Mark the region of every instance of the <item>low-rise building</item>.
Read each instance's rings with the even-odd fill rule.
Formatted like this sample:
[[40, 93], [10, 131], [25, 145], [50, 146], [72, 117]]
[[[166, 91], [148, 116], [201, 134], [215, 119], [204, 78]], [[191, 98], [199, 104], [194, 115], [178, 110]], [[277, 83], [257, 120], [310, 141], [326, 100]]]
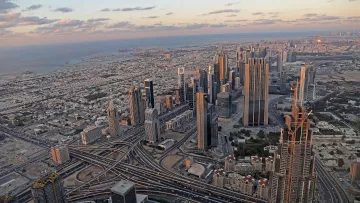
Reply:
[[234, 167], [234, 171], [240, 174], [248, 174], [252, 172], [253, 172], [253, 167], [250, 163], [240, 162], [241, 163], [237, 163]]
[[253, 167], [253, 170], [256, 171], [263, 171], [263, 167], [262, 158], [257, 156], [252, 156], [251, 159], [251, 163]]
[[267, 157], [265, 159], [265, 172], [268, 172], [273, 171], [274, 167], [274, 158], [271, 156]]
[[269, 196], [269, 183], [268, 179], [262, 179], [258, 181], [257, 190], [257, 196], [262, 199], [268, 200]]
[[58, 164], [62, 164], [70, 160], [68, 149], [66, 145], [59, 145], [57, 146], [52, 146], [51, 149], [51, 153], [53, 161], [57, 163]]
[[240, 192], [241, 192], [248, 195], [253, 195], [254, 191], [254, 187], [255, 179], [250, 175], [246, 176], [240, 181]]
[[102, 134], [101, 128], [97, 126], [88, 126], [80, 133], [82, 141], [82, 144], [86, 145], [91, 144], [100, 138], [101, 138]]
[[235, 157], [231, 156], [233, 155], [228, 155], [225, 159], [225, 170], [226, 172], [233, 171], [234, 171], [234, 167], [236, 162]]
[[213, 185], [215, 185], [215, 186], [223, 188], [225, 184], [225, 180], [224, 180], [226, 175], [225, 171], [222, 169], [218, 169], [214, 171], [213, 178]]

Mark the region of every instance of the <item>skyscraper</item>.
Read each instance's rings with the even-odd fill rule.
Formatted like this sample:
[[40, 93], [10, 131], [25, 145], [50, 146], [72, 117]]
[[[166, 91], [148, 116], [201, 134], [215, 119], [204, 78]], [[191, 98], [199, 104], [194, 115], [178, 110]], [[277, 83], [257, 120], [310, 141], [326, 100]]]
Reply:
[[160, 124], [157, 110], [153, 108], [147, 108], [145, 112], [145, 136], [146, 134], [145, 140], [153, 144], [153, 143], [157, 142], [160, 135]]
[[187, 99], [189, 102], [190, 109], [194, 110], [195, 112], [196, 108], [196, 94], [198, 90], [198, 81], [197, 79], [192, 77], [191, 80], [191, 84], [187, 89]]
[[207, 151], [208, 147], [208, 137], [207, 126], [208, 122], [207, 119], [208, 99], [206, 94], [201, 92], [199, 92], [196, 94], [197, 106], [196, 110], [197, 112], [197, 123], [198, 145], [198, 149], [203, 151]]
[[186, 101], [187, 101], [186, 94], [186, 90], [185, 77], [184, 73], [185, 75], [185, 69], [183, 68], [178, 68], [178, 85], [180, 89], [180, 102], [183, 103]]
[[219, 114], [219, 117], [225, 118], [229, 118], [231, 114], [231, 97], [229, 93], [230, 92], [223, 91], [217, 95], [218, 100], [217, 101], [218, 110]]
[[230, 89], [231, 91], [235, 89], [235, 71], [231, 70], [229, 73], [229, 79]]
[[145, 87], [146, 97], [147, 107], [153, 108], [155, 107], [154, 94], [153, 83], [152, 79], [147, 79], [143, 82], [145, 83]]
[[310, 129], [310, 121], [307, 116], [311, 115], [307, 113], [305, 108], [297, 103], [297, 98], [298, 84], [297, 87], [293, 88], [294, 94], [294, 102], [292, 106], [292, 112], [291, 116], [286, 116], [286, 128], [281, 130], [281, 135], [278, 146], [278, 150], [275, 152], [275, 156], [274, 170], [271, 174], [270, 178], [271, 184], [271, 190], [269, 203], [293, 203], [312, 202], [314, 198], [315, 186], [315, 159], [312, 142], [312, 132]]
[[244, 126], [268, 125], [268, 100], [269, 85], [268, 81], [269, 73], [269, 64], [266, 58], [249, 58], [248, 63], [245, 67], [244, 95], [244, 101], [243, 122]]
[[165, 100], [166, 98], [166, 107], [168, 110], [172, 110], [173, 106], [173, 99], [171, 95], [166, 95]]
[[109, 128], [110, 136], [120, 136], [119, 118], [117, 109], [116, 108], [112, 100], [110, 100], [109, 105], [107, 109], [107, 115]]
[[282, 52], [280, 52], [277, 56], [277, 72], [280, 73], [282, 72], [283, 62], [282, 56]]
[[218, 116], [217, 111], [214, 104], [208, 104], [207, 115], [208, 116], [207, 121], [207, 127], [208, 137], [207, 135], [208, 141], [208, 146], [215, 147], [218, 145]]
[[215, 104], [216, 96], [215, 98], [216, 92], [216, 90], [214, 86], [214, 79], [215, 81], [213, 66], [211, 65], [209, 66], [208, 77], [208, 91], [207, 91], [208, 93], [209, 103], [214, 104]]
[[228, 57], [224, 50], [222, 49], [221, 48], [219, 55], [219, 63], [220, 79], [220, 83], [221, 81], [223, 85], [224, 84], [227, 82], [228, 76]]
[[300, 74], [300, 81], [298, 100], [301, 106], [306, 101], [310, 101], [314, 100], [316, 96], [315, 87], [316, 83], [315, 81], [316, 73], [316, 69], [312, 66], [308, 66], [310, 65], [303, 67], [301, 67]]
[[142, 123], [144, 122], [144, 110], [145, 112], [143, 101], [141, 95], [141, 91], [139, 87], [131, 86], [129, 92], [130, 99], [129, 97], [130, 116], [132, 126], [137, 126]]
[[248, 55], [248, 51], [240, 47], [237, 50], [236, 56], [237, 64], [237, 71], [240, 77], [240, 81], [242, 85], [244, 84], [245, 70], [245, 64], [247, 63]]
[[286, 72], [282, 72], [280, 75], [280, 93], [282, 94], [286, 94], [288, 91], [287, 76]]
[[31, 188], [31, 191], [33, 199], [35, 203], [66, 203], [66, 195], [63, 186], [63, 182], [60, 178], [58, 174], [54, 173], [50, 173], [45, 176], [42, 177], [38, 180], [34, 182]]
[[204, 93], [208, 93], [208, 76], [207, 71], [203, 70], [197, 70], [196, 74], [196, 78], [198, 82], [198, 86], [199, 90], [201, 88]]
[[175, 90], [175, 102], [178, 106], [179, 105], [181, 104], [180, 93], [181, 95], [180, 91], [180, 87], [176, 87]]

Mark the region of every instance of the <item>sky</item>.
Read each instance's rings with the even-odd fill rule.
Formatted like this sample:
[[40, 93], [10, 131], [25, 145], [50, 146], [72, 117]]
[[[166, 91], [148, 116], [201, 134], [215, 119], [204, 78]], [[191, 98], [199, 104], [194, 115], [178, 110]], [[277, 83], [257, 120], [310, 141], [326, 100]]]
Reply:
[[0, 0], [0, 46], [19, 46], [35, 44], [45, 44], [116, 39], [144, 37], [231, 33], [276, 32], [322, 31], [359, 31], [360, 25], [360, 0], [232, 0], [146, 0], [30, 0]]

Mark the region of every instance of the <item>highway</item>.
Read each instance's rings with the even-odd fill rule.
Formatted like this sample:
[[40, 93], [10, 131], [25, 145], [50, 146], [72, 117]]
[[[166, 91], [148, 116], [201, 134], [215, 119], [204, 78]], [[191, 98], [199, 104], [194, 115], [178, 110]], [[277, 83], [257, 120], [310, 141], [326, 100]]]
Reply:
[[[119, 173], [127, 173], [140, 179], [151, 181], [153, 187], [155, 187], [154, 183], [155, 182], [165, 185], [166, 187], [184, 190], [190, 190], [190, 192], [195, 194], [199, 193], [199, 196], [209, 196], [209, 199], [213, 198], [217, 202], [266, 202], [256, 198], [231, 191], [221, 188], [206, 184], [200, 181], [195, 180], [180, 176], [170, 175], [166, 173], [161, 172], [157, 172], [153, 170], [132, 165], [124, 163], [117, 163], [118, 166], [114, 168]], [[75, 158], [81, 159], [88, 162], [92, 164], [101, 165], [105, 167], [109, 164], [100, 157], [102, 156], [95, 156], [91, 154], [86, 155], [84, 153], [80, 154], [74, 154]], [[133, 181], [137, 182], [138, 180]]]
[[317, 179], [318, 177], [321, 186], [325, 192], [326, 193], [324, 196], [326, 199], [327, 197], [326, 202], [339, 203], [349, 203], [349, 201], [341, 186], [334, 180], [333, 176], [330, 175], [323, 167], [320, 160], [316, 157], [316, 164], [315, 162], [316, 167]]

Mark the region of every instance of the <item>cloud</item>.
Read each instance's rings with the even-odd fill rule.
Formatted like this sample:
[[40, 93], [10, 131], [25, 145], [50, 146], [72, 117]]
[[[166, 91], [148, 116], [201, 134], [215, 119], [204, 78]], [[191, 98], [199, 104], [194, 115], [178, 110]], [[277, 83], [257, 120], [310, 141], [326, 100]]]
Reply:
[[5, 14], [0, 14], [0, 27], [5, 28], [15, 27], [18, 26], [37, 25], [41, 25], [50, 24], [58, 21], [58, 19], [54, 19], [42, 18], [35, 16], [30, 16], [22, 17], [20, 13], [10, 12]]
[[256, 13], [252, 13], [252, 15], [265, 15], [265, 13], [259, 12], [254, 12]]
[[165, 15], [173, 15], [173, 12], [168, 12], [170, 13], [166, 13]]
[[283, 22], [281, 20], [273, 19], [257, 19], [259, 20], [255, 20], [251, 23], [249, 24], [252, 25], [266, 25], [275, 24], [279, 22]]
[[39, 9], [43, 6], [40, 4], [35, 4], [37, 5], [32, 5], [23, 10], [24, 11], [30, 11]]
[[136, 26], [128, 21], [120, 21], [122, 22], [118, 22], [114, 24], [106, 26], [108, 27], [106, 28], [130, 28]]
[[358, 0], [356, 0], [349, 0], [349, 2], [354, 2]]
[[224, 22], [232, 22], [230, 23], [235, 22], [246, 22], [249, 20], [244, 19], [241, 19], [237, 20], [228, 20]]
[[152, 9], [156, 8], [156, 6], [153, 6], [149, 7], [132, 7], [124, 8], [120, 9], [120, 8], [112, 10], [115, 11], [124, 11], [122, 12], [137, 11], [150, 10], [154, 10]]
[[282, 13], [280, 12], [268, 12], [270, 13], [266, 13], [271, 16], [271, 18], [279, 17], [278, 16]]
[[20, 25], [40, 25], [49, 24], [59, 21], [56, 19], [50, 19], [44, 18], [40, 18], [36, 16], [31, 16], [27, 17], [24, 17], [20, 18], [21, 22], [20, 21]]
[[0, 37], [1, 37], [11, 34], [11, 31], [9, 31], [0, 27]]
[[78, 26], [83, 24], [84, 22], [85, 21], [78, 20], [65, 19], [58, 21], [58, 23], [54, 25], [56, 26], [60, 26], [58, 27], [64, 26], [62, 27], [71, 26]]
[[63, 8], [58, 8], [53, 11], [58, 12], [67, 13], [75, 11], [71, 8], [67, 7], [61, 7]]
[[90, 23], [95, 22], [99, 22], [111, 20], [108, 18], [94, 18], [96, 19], [93, 18], [91, 19], [89, 19], [86, 21]]
[[227, 16], [225, 17], [236, 17], [238, 15], [234, 14], [232, 14]]
[[360, 16], [351, 16], [349, 17], [348, 17], [345, 19], [344, 20], [348, 22], [360, 22]]
[[236, 2], [225, 4], [225, 6], [231, 6], [241, 3], [239, 0], [238, 2]]
[[241, 11], [237, 9], [224, 9], [222, 10], [218, 10], [203, 14], [202, 14], [203, 16], [208, 15], [218, 14], [225, 13], [238, 13]]
[[209, 27], [214, 28], [218, 28], [227, 27], [227, 25], [225, 24], [213, 24], [209, 25]]
[[327, 21], [340, 20], [341, 18], [337, 16], [329, 16], [325, 14], [324, 14], [309, 13], [304, 15], [306, 18], [297, 19], [297, 21], [314, 22]]
[[68, 34], [84, 32], [92, 32], [96, 31], [97, 28], [104, 25], [104, 21], [109, 20], [104, 18], [103, 18], [100, 18], [96, 19], [90, 19], [86, 21], [80, 20], [66, 19], [60, 20], [57, 22], [53, 24], [41, 27], [36, 28], [34, 31], [30, 32], [30, 34], [38, 34], [42, 35], [47, 34]]
[[314, 17], [319, 15], [316, 13], [308, 13], [303, 15], [306, 17]]
[[109, 8], [105, 8], [100, 11], [102, 12], [109, 12], [111, 10]]
[[13, 0], [0, 0], [0, 13], [5, 13], [15, 8], [20, 7], [16, 4], [11, 2]]
[[150, 17], [146, 17], [144, 18], [152, 19], [159, 18], [159, 16], [148, 16]]

